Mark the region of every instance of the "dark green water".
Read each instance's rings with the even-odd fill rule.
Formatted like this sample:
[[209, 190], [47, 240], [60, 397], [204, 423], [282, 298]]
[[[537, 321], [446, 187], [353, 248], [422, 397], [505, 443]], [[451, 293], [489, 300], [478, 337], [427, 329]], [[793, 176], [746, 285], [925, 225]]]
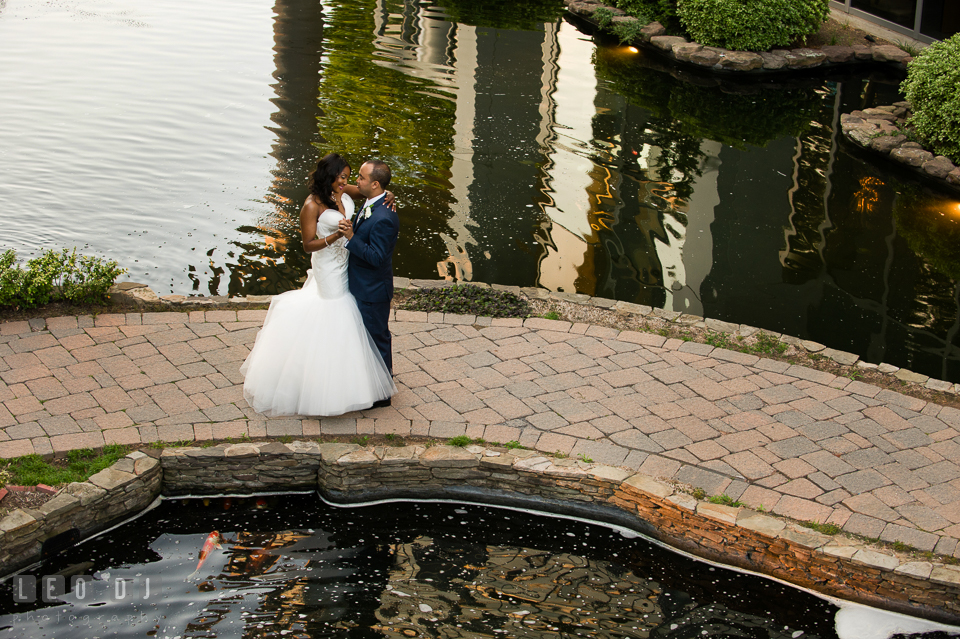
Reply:
[[[277, 293], [298, 286], [308, 265], [296, 229], [307, 176], [319, 155], [335, 149], [356, 165], [375, 154], [393, 165], [402, 226], [395, 262], [396, 275], [543, 287], [647, 304], [775, 330], [952, 381], [960, 381], [958, 301], [960, 204], [956, 195], [930, 188], [847, 145], [837, 130], [841, 113], [898, 100], [898, 78], [869, 69], [828, 77], [818, 74], [784, 83], [723, 83], [670, 69], [654, 56], [598, 40], [565, 19], [560, 2], [372, 2], [282, 0], [274, 5], [164, 0], [136, 9], [103, 0], [82, 4], [9, 0], [0, 6], [0, 61], [0, 85], [11, 88], [0, 99], [0, 244], [26, 256], [52, 246], [74, 246], [115, 259], [161, 294], [231, 295]], [[38, 51], [38, 38], [53, 44]]]
[[[587, 523], [469, 505], [396, 503], [348, 509], [330, 508], [313, 495], [260, 498], [165, 501], [159, 508], [98, 538], [67, 550], [29, 574], [38, 578], [60, 572], [91, 577], [81, 601], [79, 588], [51, 602], [13, 603], [12, 581], [0, 583], [0, 637], [306, 637], [395, 638], [416, 637], [642, 638], [646, 637], [788, 639], [833, 637], [836, 606], [808, 594], [759, 577], [743, 575], [685, 558], [631, 535]], [[192, 577], [201, 547], [212, 528], [224, 535], [223, 545], [209, 554], [196, 577]], [[117, 596], [116, 581], [126, 581], [130, 589]], [[152, 578], [152, 589], [136, 588]]]

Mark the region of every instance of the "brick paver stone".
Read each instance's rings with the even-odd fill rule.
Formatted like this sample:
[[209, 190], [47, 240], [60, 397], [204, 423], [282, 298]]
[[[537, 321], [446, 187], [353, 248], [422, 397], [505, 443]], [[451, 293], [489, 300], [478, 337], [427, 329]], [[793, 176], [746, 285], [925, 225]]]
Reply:
[[489, 441], [515, 441], [544, 453], [556, 452], [681, 481], [790, 518], [837, 523], [849, 532], [954, 554], [960, 534], [960, 411], [821, 371], [652, 334], [535, 318], [506, 320], [398, 311], [392, 321], [397, 393], [390, 408], [317, 419], [298, 416], [270, 419], [255, 413], [243, 400], [240, 367], [254, 341], [266, 311], [200, 311], [51, 318], [44, 323], [6, 322], [0, 330], [0, 459], [35, 453], [61, 455], [74, 448], [98, 448], [107, 443], [224, 439], [240, 437], [384, 434], [483, 437]]

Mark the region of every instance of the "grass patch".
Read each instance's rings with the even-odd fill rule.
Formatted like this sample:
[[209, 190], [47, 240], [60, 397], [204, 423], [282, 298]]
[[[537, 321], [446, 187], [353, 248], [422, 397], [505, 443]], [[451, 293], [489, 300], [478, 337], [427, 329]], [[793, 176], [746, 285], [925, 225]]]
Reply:
[[586, 463], [593, 463], [594, 460], [588, 456], [583, 453], [581, 453], [577, 456], [580, 461], [582, 461]]
[[694, 498], [698, 500], [702, 500], [706, 498], [706, 493], [704, 489], [700, 488], [694, 488], [690, 493]]
[[800, 522], [800, 524], [805, 527], [827, 535], [835, 535], [841, 532], [841, 528], [834, 524], [813, 522], [811, 521]]
[[735, 500], [731, 497], [725, 494], [719, 495], [711, 496], [707, 499], [711, 503], [728, 506], [735, 507], [740, 507], [744, 505], [741, 501]]
[[465, 447], [472, 444], [473, 440], [469, 437], [465, 435], [459, 435], [451, 438], [447, 441], [448, 445], [459, 447]]
[[34, 486], [38, 484], [57, 486], [74, 482], [81, 482], [111, 465], [128, 453], [127, 446], [112, 444], [104, 447], [102, 454], [89, 449], [71, 450], [67, 455], [65, 464], [52, 464], [35, 454], [12, 459], [3, 469], [3, 475], [7, 477], [6, 483], [14, 485]]
[[788, 349], [788, 344], [782, 342], [777, 338], [763, 331], [758, 331], [755, 336], [755, 343], [750, 346], [749, 350], [756, 354], [773, 355], [781, 355]]
[[525, 447], [515, 440], [512, 440], [505, 443], [503, 446], [509, 450], [520, 449], [525, 449]]
[[543, 315], [544, 320], [545, 319], [552, 320], [559, 320], [560, 318], [560, 314], [555, 311], [549, 311]]
[[416, 290], [397, 304], [397, 309], [426, 312], [438, 312], [499, 318], [526, 318], [531, 316], [532, 310], [525, 299], [507, 291], [464, 284], [459, 284], [448, 287]]

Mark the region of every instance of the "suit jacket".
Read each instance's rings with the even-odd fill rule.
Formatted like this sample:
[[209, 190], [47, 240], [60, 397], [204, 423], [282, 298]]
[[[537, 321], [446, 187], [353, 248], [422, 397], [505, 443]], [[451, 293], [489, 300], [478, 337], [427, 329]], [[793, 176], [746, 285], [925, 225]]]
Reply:
[[358, 220], [354, 227], [354, 236], [346, 243], [349, 252], [348, 273], [349, 289], [356, 299], [367, 302], [388, 302], [393, 296], [392, 255], [399, 235], [399, 222], [397, 213], [386, 206], [382, 197], [374, 204], [369, 218]]

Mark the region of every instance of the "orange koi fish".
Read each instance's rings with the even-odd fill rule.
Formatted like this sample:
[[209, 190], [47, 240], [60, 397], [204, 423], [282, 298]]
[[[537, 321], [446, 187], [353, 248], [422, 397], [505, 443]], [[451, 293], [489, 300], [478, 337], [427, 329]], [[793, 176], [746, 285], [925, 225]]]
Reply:
[[202, 565], [215, 546], [219, 550], [221, 547], [220, 543], [222, 539], [218, 531], [213, 531], [208, 536], [205, 541], [199, 554], [199, 560], [196, 570], [187, 579], [188, 581], [198, 574]]

